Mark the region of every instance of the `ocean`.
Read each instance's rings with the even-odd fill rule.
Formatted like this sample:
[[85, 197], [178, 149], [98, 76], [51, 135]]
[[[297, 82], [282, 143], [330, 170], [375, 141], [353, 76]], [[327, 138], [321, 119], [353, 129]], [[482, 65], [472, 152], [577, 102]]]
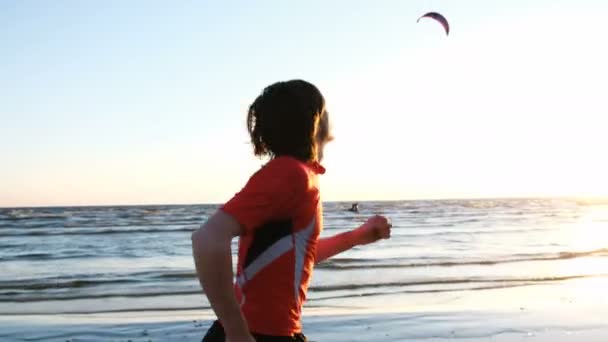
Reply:
[[[550, 326], [560, 331], [599, 329], [608, 326], [608, 259], [608, 202], [565, 199], [499, 199], [495, 200], [447, 200], [360, 202], [358, 214], [348, 211], [350, 203], [324, 202], [324, 237], [359, 226], [372, 214], [385, 214], [393, 223], [392, 238], [370, 245], [357, 247], [316, 266], [305, 309], [305, 333], [338, 340], [360, 340], [338, 334], [315, 317], [352, 317], [341, 322], [354, 329], [361, 325], [374, 332], [378, 314], [403, 315], [403, 327], [417, 322], [426, 326], [422, 331], [417, 324], [405, 330], [392, 327], [392, 337], [387, 334], [382, 340], [414, 340], [418, 338], [470, 338], [547, 332], [542, 319], [516, 321], [524, 313], [536, 312], [550, 320], [550, 313], [579, 312], [578, 320], [556, 318]], [[0, 341], [125, 341], [200, 340], [213, 315], [196, 277], [192, 257], [190, 234], [217, 209], [217, 205], [159, 205], [153, 206], [56, 207], [48, 208], [0, 208]], [[468, 320], [428, 321], [430, 316], [410, 316], [421, 312], [461, 318], [478, 315]], [[496, 320], [504, 314], [514, 318], [509, 324]], [[139, 319], [136, 328], [123, 330], [133, 319]], [[146, 326], [151, 317], [166, 324]], [[482, 324], [479, 317], [486, 317], [488, 324]], [[347, 315], [361, 313], [355, 318]]]

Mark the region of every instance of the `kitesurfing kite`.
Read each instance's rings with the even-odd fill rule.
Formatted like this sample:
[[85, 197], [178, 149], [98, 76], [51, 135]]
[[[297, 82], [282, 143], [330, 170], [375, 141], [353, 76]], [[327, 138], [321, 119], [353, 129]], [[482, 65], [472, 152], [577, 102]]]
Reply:
[[443, 27], [446, 33], [446, 35], [449, 35], [450, 28], [447, 19], [442, 15], [436, 12], [429, 12], [418, 18], [417, 22], [418, 22], [423, 18], [431, 18], [439, 22]]

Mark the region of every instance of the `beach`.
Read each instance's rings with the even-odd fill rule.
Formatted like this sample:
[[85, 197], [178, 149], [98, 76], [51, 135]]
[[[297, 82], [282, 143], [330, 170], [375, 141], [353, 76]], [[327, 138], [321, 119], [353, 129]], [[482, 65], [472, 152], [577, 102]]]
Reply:
[[[362, 223], [370, 215], [377, 213], [391, 217], [394, 227], [392, 239], [373, 245], [358, 247], [317, 266], [304, 310], [304, 333], [313, 341], [608, 341], [608, 214], [608, 203], [558, 199], [514, 199], [510, 200], [475, 200], [360, 202], [360, 213], [349, 213], [350, 203], [330, 202], [324, 204], [324, 236], [333, 235]], [[190, 246], [190, 233], [216, 209], [217, 205], [189, 205], [185, 206], [145, 206], [0, 209], [0, 341], [200, 341], [214, 317], [195, 277]]]

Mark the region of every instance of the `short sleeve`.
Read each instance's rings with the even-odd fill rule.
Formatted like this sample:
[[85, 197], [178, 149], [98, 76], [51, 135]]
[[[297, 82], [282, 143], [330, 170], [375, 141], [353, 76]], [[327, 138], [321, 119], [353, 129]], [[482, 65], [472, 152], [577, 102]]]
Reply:
[[236, 219], [245, 229], [246, 235], [269, 221], [287, 219], [294, 216], [297, 202], [304, 197], [309, 188], [309, 175], [305, 166], [295, 159], [277, 158], [267, 164], [250, 178], [244, 188], [225, 204], [221, 207], [222, 211]]

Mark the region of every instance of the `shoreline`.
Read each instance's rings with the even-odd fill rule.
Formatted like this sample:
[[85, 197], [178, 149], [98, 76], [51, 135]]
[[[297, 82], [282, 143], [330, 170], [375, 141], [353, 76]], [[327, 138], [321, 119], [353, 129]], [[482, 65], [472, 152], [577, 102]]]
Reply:
[[[487, 312], [465, 313], [379, 313], [375, 314], [367, 313], [333, 314], [327, 313], [307, 314], [304, 319], [304, 332], [311, 341], [446, 341], [455, 340], [462, 342], [501, 341], [505, 342], [526, 341], [552, 342], [557, 341], [570, 342], [579, 341], [583, 338], [585, 342], [604, 341], [608, 338], [608, 325], [595, 324], [586, 326], [564, 325], [542, 326], [535, 320], [524, 326], [515, 324], [518, 320], [512, 315]], [[78, 318], [79, 323], [74, 322], [75, 316], [39, 317], [30, 317], [26, 322], [6, 324], [6, 320], [0, 317], [0, 324], [3, 328], [0, 334], [0, 341], [44, 341], [55, 342], [130, 341], [134, 342], [155, 341], [200, 341], [214, 319], [211, 315], [201, 319], [200, 312], [183, 313], [178, 317], [166, 317], [166, 313], [155, 316], [149, 312], [145, 317], [82, 317]]]
[[[521, 341], [556, 342], [573, 342], [583, 340], [587, 342], [605, 342], [608, 338], [608, 324], [605, 319], [608, 315], [608, 296], [602, 292], [591, 293], [593, 289], [604, 288], [608, 280], [582, 279], [557, 284], [515, 288], [506, 288], [483, 291], [473, 291], [456, 294], [437, 294], [422, 301], [411, 295], [390, 295], [390, 297], [369, 298], [361, 297], [349, 306], [347, 302], [343, 302], [344, 306], [305, 306], [303, 321], [304, 332], [311, 341], [447, 341], [470, 342], [492, 341], [509, 342]], [[0, 341], [34, 341], [65, 342], [122, 341], [141, 342], [164, 341], [200, 341], [215, 317], [210, 310], [182, 310], [178, 311], [156, 311], [83, 314], [0, 316]]]

